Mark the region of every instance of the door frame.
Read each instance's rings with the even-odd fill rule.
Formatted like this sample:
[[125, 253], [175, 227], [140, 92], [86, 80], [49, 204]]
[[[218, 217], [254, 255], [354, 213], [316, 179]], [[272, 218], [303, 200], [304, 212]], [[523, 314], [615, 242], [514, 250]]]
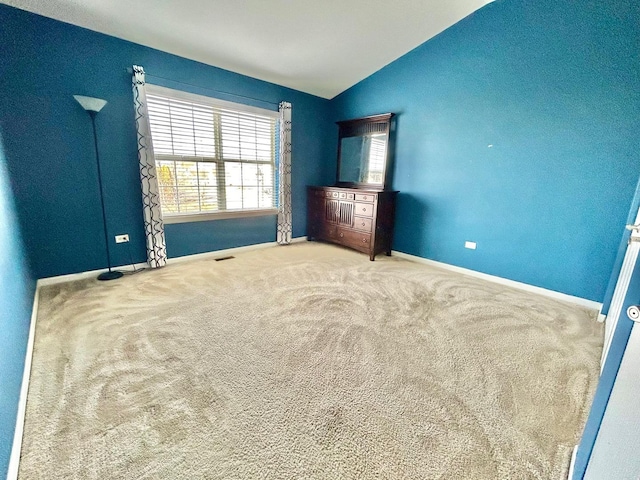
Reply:
[[[601, 374], [602, 374], [620, 316], [623, 314], [623, 305], [633, 273], [640, 251], [640, 241], [631, 241], [632, 237], [638, 237], [629, 230], [625, 230], [622, 242], [627, 244], [626, 250], [620, 271], [616, 282], [609, 309], [605, 321], [605, 333], [603, 349], [601, 360]], [[638, 208], [633, 224], [636, 225], [640, 224], [640, 208]]]
[[[610, 336], [606, 353], [603, 347], [601, 374], [584, 430], [576, 451], [571, 480], [583, 480], [606, 409], [634, 323], [624, 315], [619, 314], [613, 319], [612, 308], [608, 308], [612, 323], [610, 330]], [[621, 252], [628, 250], [628, 244], [631, 232], [625, 229], [622, 238], [617, 259], [612, 272], [611, 284], [616, 283], [620, 276], [619, 274], [614, 277], [616, 270], [621, 272], [624, 265]], [[632, 303], [626, 294], [629, 289], [640, 291], [640, 265], [634, 275], [632, 269], [620, 310], [620, 314]], [[636, 186], [635, 194], [630, 207], [627, 223], [632, 223], [639, 216], [640, 208], [640, 179]], [[605, 307], [613, 304], [614, 286], [610, 285], [603, 303]], [[637, 257], [633, 265], [638, 263]]]

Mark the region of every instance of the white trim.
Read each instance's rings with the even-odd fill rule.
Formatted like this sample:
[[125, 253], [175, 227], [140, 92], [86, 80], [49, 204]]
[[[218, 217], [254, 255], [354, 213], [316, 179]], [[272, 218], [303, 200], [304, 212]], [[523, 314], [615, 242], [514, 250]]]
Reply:
[[[604, 337], [604, 344], [601, 359], [601, 373], [602, 373], [611, 344], [622, 310], [625, 298], [630, 282], [640, 251], [640, 243], [636, 242], [630, 242], [627, 247], [619, 275], [616, 283], [606, 319]], [[635, 224], [640, 223], [640, 208], [635, 218]]]
[[267, 216], [273, 215], [274, 216], [278, 214], [278, 209], [274, 208], [268, 208], [270, 209], [248, 210], [226, 210], [215, 212], [206, 212], [191, 214], [163, 214], [163, 218], [164, 224], [188, 223], [192, 222], [218, 220], [224, 219], [250, 217]]
[[634, 270], [640, 251], [640, 243], [632, 242], [627, 248], [619, 276], [617, 280], [613, 295], [607, 316], [607, 320], [605, 324], [605, 333], [604, 344], [601, 359], [601, 372], [604, 367], [606, 360], [617, 325], [619, 319], [622, 313], [624, 301]]
[[[275, 242], [264, 243], [207, 252], [177, 257], [167, 259], [167, 264], [173, 264], [188, 261], [192, 261], [217, 257], [270, 247], [279, 245]], [[38, 286], [45, 286], [73, 281], [89, 278], [96, 277], [101, 273], [108, 271], [108, 269], [95, 270], [40, 279], [38, 279]], [[131, 264], [126, 266], [112, 267], [113, 270], [126, 271], [133, 271]], [[307, 241], [307, 236], [293, 238], [291, 243], [295, 243]], [[137, 269], [150, 267], [147, 263], [137, 263], [134, 267]]]
[[[38, 286], [45, 286], [62, 283], [84, 279], [98, 276], [100, 274], [109, 270], [106, 268], [102, 269], [82, 272], [51, 277], [43, 278], [38, 280]], [[125, 271], [133, 271], [134, 269], [131, 264], [126, 266], [112, 267], [112, 270]], [[134, 265], [136, 270], [142, 268], [149, 268], [148, 263], [138, 263]]]
[[[268, 243], [263, 243], [225, 249], [178, 257], [170, 258], [166, 261], [168, 265], [173, 264], [191, 261], [212, 259], [244, 252], [280, 246], [277, 242], [266, 242]], [[307, 241], [307, 236], [293, 238], [290, 244]]]
[[38, 281], [36, 284], [29, 330], [28, 341], [26, 350], [24, 368], [15, 427], [13, 443], [8, 467], [7, 480], [16, 480], [18, 476], [19, 467], [26, 411], [26, 407], [30, 377], [33, 354], [37, 316], [39, 301], [40, 282]]
[[575, 445], [573, 449], [568, 473], [567, 480], [573, 480], [575, 465], [578, 449], [578, 445]]
[[223, 100], [213, 97], [203, 95], [195, 94], [188, 92], [160, 86], [154, 84], [146, 83], [145, 87], [147, 94], [157, 95], [182, 100], [187, 102], [222, 108], [243, 113], [250, 113], [276, 119], [280, 118], [278, 110], [271, 110], [241, 103]]
[[393, 250], [392, 254], [410, 261], [421, 263], [478, 278], [507, 286], [553, 298], [595, 310], [600, 311], [602, 304], [594, 301], [562, 293], [496, 276], [448, 264]]

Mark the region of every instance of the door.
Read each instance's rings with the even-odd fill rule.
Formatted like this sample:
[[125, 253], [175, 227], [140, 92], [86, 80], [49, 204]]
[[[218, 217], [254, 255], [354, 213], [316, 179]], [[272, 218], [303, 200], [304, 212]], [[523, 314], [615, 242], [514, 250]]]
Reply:
[[[640, 456], [637, 449], [640, 444], [640, 410], [637, 405], [640, 394], [640, 325], [636, 322], [640, 321], [640, 259], [636, 259], [630, 277], [627, 290], [622, 302], [622, 309], [613, 338], [607, 361], [608, 375], [613, 377], [611, 392], [606, 403], [584, 477], [574, 475], [574, 479], [597, 480], [611, 479], [620, 480], [637, 480], [640, 476]], [[619, 367], [616, 372], [608, 365], [619, 359], [620, 353]], [[605, 373], [602, 374], [601, 383], [606, 382]], [[630, 243], [640, 244], [636, 239]]]
[[[637, 406], [637, 399], [640, 395], [640, 367], [640, 328], [627, 314], [629, 307], [640, 305], [640, 260], [638, 253], [640, 246], [640, 208], [636, 216], [636, 222], [629, 230], [623, 239], [627, 244], [624, 260], [613, 295], [607, 319], [607, 330], [603, 354], [603, 364], [600, 378], [588, 418], [570, 472], [570, 480], [596, 480], [632, 478], [639, 479], [640, 457], [628, 449], [636, 450], [640, 440], [640, 410]], [[621, 476], [611, 476], [606, 470], [614, 467], [618, 469]], [[628, 472], [635, 472], [635, 477], [627, 477]], [[632, 456], [635, 463], [628, 464]], [[634, 200], [635, 210], [639, 203]]]
[[640, 250], [640, 210], [639, 208], [633, 225], [628, 225], [627, 228], [630, 232], [628, 243], [623, 263], [616, 285], [609, 310], [605, 322], [605, 333], [603, 350], [601, 360], [601, 372], [604, 367], [611, 345], [614, 333], [620, 317], [623, 312], [623, 304], [638, 257]]

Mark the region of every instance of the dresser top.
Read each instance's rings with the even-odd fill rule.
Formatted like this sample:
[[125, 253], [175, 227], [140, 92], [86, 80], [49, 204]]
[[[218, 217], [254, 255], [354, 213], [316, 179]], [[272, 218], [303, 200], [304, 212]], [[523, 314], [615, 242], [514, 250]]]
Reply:
[[371, 188], [360, 188], [337, 186], [308, 186], [308, 188], [317, 189], [328, 189], [346, 191], [358, 193], [399, 193], [399, 191], [393, 190], [386, 190]]

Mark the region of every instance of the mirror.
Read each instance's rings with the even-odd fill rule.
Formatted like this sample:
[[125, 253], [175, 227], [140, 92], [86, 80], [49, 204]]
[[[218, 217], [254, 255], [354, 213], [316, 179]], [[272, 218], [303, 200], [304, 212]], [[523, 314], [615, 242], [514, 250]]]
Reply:
[[383, 189], [386, 185], [386, 173], [388, 166], [388, 148], [390, 125], [392, 114], [386, 114], [339, 122], [340, 129], [339, 136], [337, 184], [356, 187], [365, 187]]
[[341, 157], [339, 177], [340, 182], [383, 184], [384, 165], [386, 153], [386, 135], [382, 134], [358, 137], [346, 137], [341, 139]]

